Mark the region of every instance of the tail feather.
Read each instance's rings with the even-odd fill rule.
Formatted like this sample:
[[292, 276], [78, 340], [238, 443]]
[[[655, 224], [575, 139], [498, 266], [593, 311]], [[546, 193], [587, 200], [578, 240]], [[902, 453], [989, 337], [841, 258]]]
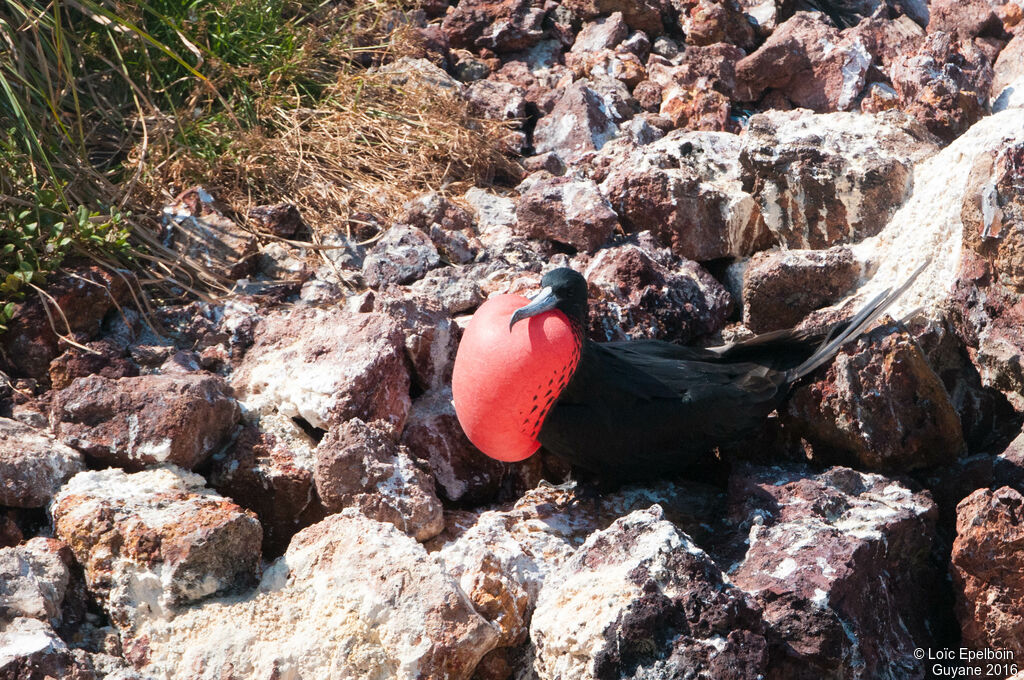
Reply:
[[844, 343], [858, 337], [864, 332], [884, 313], [887, 308], [909, 289], [921, 273], [931, 262], [922, 264], [897, 290], [887, 289], [870, 301], [865, 307], [846, 323], [842, 331], [834, 335], [830, 334], [807, 360], [787, 372], [787, 381], [792, 382], [810, 373], [830, 361]]

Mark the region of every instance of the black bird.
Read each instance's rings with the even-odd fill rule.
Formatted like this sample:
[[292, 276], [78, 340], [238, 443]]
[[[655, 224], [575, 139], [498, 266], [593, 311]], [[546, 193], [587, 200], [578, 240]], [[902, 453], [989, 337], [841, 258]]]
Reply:
[[[531, 454], [536, 448], [507, 456], [490, 452], [489, 430], [502, 427], [503, 410], [517, 409], [512, 415], [526, 443], [535, 439], [548, 450], [577, 467], [604, 477], [633, 478], [677, 471], [704, 461], [715, 447], [743, 441], [759, 431], [768, 415], [782, 403], [793, 383], [831, 360], [842, 344], [860, 335], [912, 284], [920, 269], [900, 289], [881, 293], [850, 319], [818, 331], [782, 330], [717, 347], [696, 348], [654, 340], [596, 343], [585, 337], [588, 313], [586, 280], [571, 268], [558, 268], [543, 276], [542, 289], [529, 303], [514, 310], [509, 321], [509, 333], [529, 318], [531, 327], [524, 361], [545, 360], [556, 369], [550, 382], [527, 378], [522, 385], [538, 385], [531, 394], [508, 394], [510, 382], [502, 383], [505, 393], [481, 409], [473, 400], [486, 393], [486, 372], [493, 364], [471, 358], [474, 349], [460, 347], [453, 383], [456, 408], [466, 433], [486, 454], [512, 461]], [[572, 331], [568, 349], [542, 350], [538, 340], [545, 312], [561, 312]], [[516, 362], [513, 349], [493, 361]], [[559, 358], [538, 355], [553, 350]]]

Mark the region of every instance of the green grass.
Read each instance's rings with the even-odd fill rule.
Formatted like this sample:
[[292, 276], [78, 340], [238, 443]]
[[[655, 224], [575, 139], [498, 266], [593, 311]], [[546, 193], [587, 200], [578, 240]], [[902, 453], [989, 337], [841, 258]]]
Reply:
[[366, 75], [366, 67], [402, 52], [403, 30], [394, 13], [412, 7], [417, 0], [221, 0], [123, 2], [119, 0], [0, 0], [0, 333], [18, 303], [70, 259], [87, 257], [110, 266], [133, 266], [167, 293], [223, 289], [225, 282], [160, 241], [159, 208], [180, 191], [200, 182], [245, 214], [246, 202], [292, 200], [324, 229], [343, 229], [352, 211], [389, 209], [410, 192], [484, 178], [504, 163], [499, 125], [470, 118], [463, 103], [417, 87], [396, 88]]
[[238, 134], [261, 129], [275, 109], [315, 106], [360, 50], [368, 12], [332, 8], [326, 3], [290, 0], [154, 1], [141, 3], [100, 0], [55, 0], [46, 3], [23, 0], [0, 0], [0, 333], [20, 302], [70, 257], [90, 257], [110, 263], [162, 262], [160, 276], [189, 290], [217, 283], [214, 277], [159, 247], [154, 202], [169, 197], [159, 165], [181, 157], [212, 163], [231, 153]]

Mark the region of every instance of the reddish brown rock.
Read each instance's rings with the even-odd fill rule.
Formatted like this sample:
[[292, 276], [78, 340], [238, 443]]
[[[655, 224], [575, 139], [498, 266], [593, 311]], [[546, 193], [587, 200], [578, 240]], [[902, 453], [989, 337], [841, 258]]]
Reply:
[[109, 340], [104, 339], [85, 344], [86, 350], [75, 347], [71, 347], [51, 362], [49, 369], [49, 376], [53, 389], [62, 389], [70, 384], [74, 379], [96, 374], [106, 378], [115, 379], [123, 377], [133, 377], [139, 375], [139, 366], [125, 355], [124, 348], [119, 347]]
[[931, 368], [920, 347], [907, 332], [890, 324], [882, 326], [843, 347], [832, 362], [818, 373], [820, 377], [794, 390], [785, 409], [784, 418], [797, 434], [812, 444], [815, 458], [828, 462], [849, 462], [862, 468], [900, 472], [952, 462], [965, 446], [960, 422], [941, 381]]
[[629, 244], [601, 250], [587, 266], [585, 273], [590, 289], [590, 320], [589, 335], [599, 341], [618, 341], [630, 339], [658, 339], [685, 344], [721, 329], [732, 311], [732, 299], [724, 287], [694, 261], [677, 261], [669, 253], [652, 253], [637, 245]]
[[537, 153], [555, 152], [565, 161], [569, 162], [586, 152], [598, 150], [617, 133], [617, 128], [599, 95], [584, 81], [578, 81], [565, 89], [552, 110], [538, 121], [534, 131], [534, 146]]
[[278, 203], [280, 204], [256, 206], [249, 211], [248, 217], [256, 222], [261, 230], [283, 238], [292, 238], [298, 233], [308, 231], [308, 227], [304, 221], [298, 209], [294, 204], [286, 203]]
[[62, 484], [85, 467], [83, 459], [77, 451], [57, 441], [47, 432], [35, 429], [15, 420], [0, 417], [0, 506], [24, 508], [36, 508], [46, 506]]
[[822, 251], [804, 250], [766, 251], [753, 255], [743, 274], [743, 322], [751, 330], [758, 333], [794, 327], [810, 312], [836, 302], [854, 286], [860, 275], [860, 266], [849, 249], [841, 246]]
[[680, 22], [688, 45], [702, 46], [723, 43], [736, 46], [748, 53], [756, 46], [755, 37], [755, 30], [750, 20], [736, 0], [684, 0], [672, 2], [673, 6], [680, 12]]
[[10, 367], [12, 377], [25, 377], [43, 380], [47, 377], [49, 363], [62, 352], [57, 333], [83, 334], [85, 339], [92, 339], [99, 331], [101, 322], [108, 312], [125, 303], [129, 297], [129, 284], [123, 274], [107, 271], [97, 266], [76, 268], [64, 274], [59, 274], [47, 280], [46, 297], [29, 294], [25, 302], [16, 304], [13, 318], [8, 324], [8, 330], [0, 336], [0, 348], [3, 358]]
[[929, 33], [944, 32], [959, 40], [968, 40], [982, 36], [998, 37], [1003, 34], [1003, 25], [993, 8], [993, 4], [985, 0], [931, 0], [929, 7], [930, 18], [927, 26]]
[[887, 73], [894, 61], [903, 54], [913, 53], [924, 43], [926, 35], [925, 30], [908, 16], [903, 15], [892, 19], [877, 17], [869, 17], [843, 33], [850, 39], [856, 38], [861, 41], [871, 56], [874, 64]]
[[738, 136], [725, 133], [675, 131], [653, 143], [600, 157], [594, 163], [607, 168], [601, 187], [628, 232], [648, 231], [678, 255], [698, 262], [723, 257], [748, 255], [771, 244], [761, 214], [752, 196], [742, 188], [738, 161], [741, 141]]
[[526, 90], [510, 83], [490, 80], [478, 80], [467, 87], [465, 97], [477, 113], [483, 117], [495, 120], [508, 121], [522, 120], [526, 118]]
[[428, 391], [414, 401], [401, 440], [413, 457], [426, 461], [435, 479], [440, 493], [449, 500], [479, 504], [493, 500], [497, 495], [505, 468], [502, 464], [479, 451], [468, 439], [462, 429], [455, 413], [450, 386]]
[[[628, 88], [633, 87], [645, 78], [646, 74], [645, 68], [639, 57], [629, 52], [622, 50], [606, 50], [591, 52], [575, 53], [571, 52], [566, 54], [566, 64], [578, 77], [596, 80], [610, 79], [620, 83]], [[621, 110], [615, 119], [619, 121], [622, 117]]]
[[650, 112], [659, 112], [662, 101], [662, 87], [657, 83], [651, 80], [643, 80], [635, 86], [632, 93], [641, 109]]
[[542, 22], [545, 16], [544, 3], [536, 0], [461, 0], [445, 17], [441, 25], [442, 30], [447, 36], [449, 44], [454, 48], [478, 49], [485, 48], [500, 52], [511, 52], [529, 47], [540, 41], [543, 36]]
[[97, 376], [80, 378], [56, 395], [51, 413], [51, 421], [56, 435], [65, 443], [81, 451], [95, 461], [134, 470], [158, 463], [173, 463], [189, 470], [205, 461], [235, 425], [239, 417], [239, 409], [231, 389], [222, 378], [208, 374], [189, 374], [150, 375], [112, 380]]
[[366, 517], [393, 524], [420, 542], [437, 535], [444, 527], [442, 507], [434, 491], [434, 479], [424, 464], [411, 458], [405, 448], [396, 444], [389, 433], [357, 419], [352, 419], [329, 432], [317, 447], [314, 475], [317, 490], [325, 508], [332, 513], [351, 507], [358, 508]]
[[84, 472], [76, 476], [62, 489], [50, 507], [56, 535], [68, 544], [84, 570], [89, 589], [100, 598], [111, 619], [125, 633], [150, 618], [167, 617], [178, 607], [233, 588], [246, 587], [258, 575], [262, 530], [255, 516], [204, 487], [203, 477], [170, 466], [129, 475], [118, 469]]
[[656, 505], [620, 518], [604, 531], [595, 532], [541, 589], [529, 629], [536, 655], [533, 667], [541, 678], [679, 677], [752, 678], [765, 675], [768, 659], [768, 645], [758, 607], [725, 577], [714, 562], [689, 537], [665, 519], [662, 509]]
[[796, 105], [820, 112], [847, 110], [851, 108], [864, 85], [872, 57], [860, 39], [841, 36], [820, 12], [798, 12], [777, 28], [763, 45], [736, 65], [737, 88], [734, 97], [741, 101], [757, 101], [766, 89], [773, 88], [779, 90]]
[[914, 185], [914, 164], [938, 150], [935, 140], [912, 119], [896, 112], [868, 115], [850, 113], [814, 114], [797, 110], [765, 112], [751, 117], [740, 158], [745, 186], [757, 199], [768, 227], [781, 245], [787, 248], [826, 248], [839, 244], [859, 241], [880, 232], [890, 218], [909, 196]]
[[193, 187], [181, 193], [172, 203], [162, 209], [162, 221], [167, 233], [165, 241], [185, 257], [194, 261], [219, 276], [231, 279], [243, 278], [253, 271], [258, 251], [258, 243], [255, 235], [239, 226], [227, 214], [227, 208], [221, 205], [203, 187]]
[[964, 645], [972, 649], [1009, 649], [1017, 659], [1024, 657], [1024, 617], [1021, 612], [1024, 605], [1024, 534], [1024, 495], [1008, 486], [995, 490], [979, 489], [957, 505], [957, 536], [954, 542], [950, 569], [956, 595], [956, 609]]
[[970, 41], [956, 41], [948, 33], [930, 33], [923, 45], [915, 52], [896, 57], [890, 69], [890, 78], [903, 103], [903, 110], [914, 116], [939, 138], [948, 142], [960, 135], [987, 113], [993, 72], [987, 56]]
[[689, 48], [672, 63], [652, 58], [649, 62], [648, 73], [650, 80], [660, 86], [660, 115], [672, 121], [674, 126], [689, 129], [735, 131], [736, 123], [730, 119], [731, 111], [730, 97], [735, 87], [735, 70], [737, 62], [744, 57], [744, 52], [736, 46], [722, 43], [708, 46], [696, 46]]
[[564, 0], [563, 6], [586, 19], [590, 19], [603, 15], [607, 15], [617, 12], [621, 13], [625, 22], [630, 28], [643, 31], [652, 37], [659, 35], [664, 31], [661, 13], [661, 3], [656, 0]]
[[925, 678], [926, 662], [912, 658], [914, 648], [929, 647], [941, 613], [934, 598], [942, 579], [929, 557], [935, 532], [936, 508], [927, 493], [915, 493], [892, 479], [838, 467], [817, 475], [802, 469], [741, 467], [730, 478], [730, 516], [749, 530], [743, 559], [730, 574], [732, 583], [753, 594], [763, 608], [765, 621], [777, 643], [766, 678], [808, 680], [829, 677], [876, 677]]
[[1024, 202], [1019, 187], [1024, 178], [1024, 144], [1007, 145], [992, 153], [980, 155], [970, 173], [960, 215], [963, 226], [963, 251], [957, 281], [948, 304], [950, 317], [957, 332], [971, 350], [971, 358], [980, 371], [984, 385], [1000, 389], [1020, 411], [1024, 406], [1024, 364], [1020, 359], [1024, 348], [1024, 335], [1021, 330], [1024, 310], [1021, 294], [1024, 290]]
[[386, 232], [367, 253], [362, 268], [363, 277], [367, 285], [375, 289], [391, 283], [406, 284], [421, 278], [427, 271], [440, 265], [440, 258], [436, 248], [428, 235], [419, 229], [404, 225], [397, 225]]
[[325, 429], [354, 417], [369, 421], [383, 420], [400, 430], [409, 409], [409, 373], [405, 363], [404, 337], [399, 323], [388, 315], [377, 313], [354, 313], [341, 309], [324, 310], [299, 307], [268, 313], [255, 329], [253, 345], [232, 377], [232, 384], [247, 407], [264, 414], [277, 413], [290, 418], [300, 417], [314, 427]]
[[574, 80], [573, 72], [559, 63], [548, 67], [533, 70], [524, 60], [512, 60], [507, 62], [488, 79], [510, 83], [523, 89], [527, 103], [537, 108], [542, 115], [551, 112], [558, 103], [564, 91]]
[[300, 530], [322, 519], [324, 512], [316, 492], [313, 477], [312, 442], [288, 440], [284, 434], [264, 431], [252, 426], [243, 428], [230, 450], [215, 456], [208, 476], [211, 486], [223, 495], [256, 514], [264, 531], [263, 547], [265, 558], [276, 557], [284, 552], [292, 536]]
[[471, 231], [473, 227], [473, 220], [471, 215], [461, 206], [450, 200], [438, 192], [426, 192], [412, 199], [403, 205], [403, 211], [398, 221], [403, 224], [407, 224], [423, 231], [429, 231], [432, 226], [436, 225], [448, 231]]
[[591, 180], [580, 180], [567, 177], [554, 177], [536, 182], [520, 197], [516, 207], [517, 223], [513, 231], [529, 238], [545, 238], [567, 244], [581, 251], [593, 251], [605, 243], [619, 225], [618, 219], [607, 199], [599, 192], [596, 184]]
[[1000, 53], [993, 66], [993, 79], [991, 89], [991, 95], [994, 101], [1002, 93], [1004, 89], [1012, 85], [1017, 89], [1021, 88], [1024, 84], [1020, 82], [1024, 72], [1024, 31], [1019, 31], [1006, 45]]

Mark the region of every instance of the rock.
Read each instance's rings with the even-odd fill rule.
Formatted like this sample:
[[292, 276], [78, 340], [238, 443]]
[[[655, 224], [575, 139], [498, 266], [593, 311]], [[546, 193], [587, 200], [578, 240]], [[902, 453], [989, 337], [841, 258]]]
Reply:
[[413, 377], [417, 385], [424, 391], [450, 382], [456, 353], [462, 332], [451, 320], [452, 312], [444, 305], [444, 298], [427, 294], [410, 294], [393, 285], [381, 291], [374, 303], [374, 310], [389, 315], [401, 324], [406, 353], [413, 370]]
[[735, 471], [730, 481], [730, 516], [750, 529], [745, 557], [729, 574], [733, 584], [753, 594], [764, 609], [764, 618], [781, 647], [773, 656], [770, 677], [785, 678], [861, 677], [924, 678], [926, 661], [913, 660], [913, 649], [930, 646], [940, 613], [934, 603], [941, 576], [929, 561], [937, 511], [927, 493], [915, 493], [889, 478], [836, 467], [818, 475], [802, 469], [744, 467]]
[[150, 619], [171, 617], [177, 608], [246, 584], [258, 575], [262, 532], [256, 517], [205, 487], [205, 479], [195, 474], [171, 466], [130, 474], [116, 468], [79, 473], [59, 492], [50, 507], [55, 534], [67, 543], [84, 569], [89, 590], [99, 597], [114, 623], [126, 634]]
[[[636, 55], [623, 49], [605, 49], [594, 52], [570, 52], [566, 54], [566, 64], [578, 77], [591, 78], [597, 91], [607, 103], [608, 97], [600, 90], [609, 89], [608, 85], [627, 88], [625, 95], [621, 97], [622, 101], [614, 103], [613, 120], [621, 121], [632, 116], [634, 108], [627, 89], [633, 87], [645, 78], [646, 71], [642, 62]], [[606, 84], [603, 88], [599, 85], [602, 81]]]
[[16, 618], [8, 622], [0, 621], [0, 678], [15, 680], [45, 680], [49, 678], [58, 678], [62, 680], [95, 680], [96, 676], [80, 665], [67, 645], [47, 623], [31, 618]]
[[672, 3], [680, 12], [680, 22], [688, 45], [703, 46], [721, 43], [737, 46], [746, 53], [752, 52], [756, 45], [755, 28], [736, 0], [726, 0], [721, 2], [710, 0], [685, 0]]
[[24, 508], [43, 508], [66, 481], [86, 467], [79, 452], [57, 441], [47, 432], [35, 429], [12, 419], [0, 418], [0, 506]]
[[485, 298], [478, 281], [472, 276], [468, 276], [462, 271], [455, 268], [446, 268], [432, 271], [428, 276], [408, 287], [414, 298], [431, 298], [437, 302], [442, 309], [453, 315], [465, 312], [477, 307]]
[[743, 592], [731, 585], [711, 559], [665, 517], [660, 507], [654, 506], [617, 519], [608, 529], [593, 534], [541, 590], [529, 630], [536, 653], [534, 669], [540, 678], [675, 677], [691, 676], [751, 678], [765, 674], [768, 648], [759, 611]]
[[136, 470], [153, 464], [170, 463], [192, 469], [206, 460], [239, 420], [239, 408], [227, 383], [218, 376], [201, 373], [150, 375], [112, 380], [97, 376], [76, 379], [71, 385], [56, 394], [50, 416], [57, 438], [98, 462]]
[[232, 383], [247, 408], [263, 414], [279, 413], [290, 418], [300, 417], [315, 428], [327, 429], [355, 417], [368, 421], [381, 420], [400, 430], [409, 410], [409, 374], [405, 364], [404, 338], [398, 323], [388, 315], [377, 313], [354, 313], [341, 309], [296, 308], [268, 313], [256, 328], [254, 343], [232, 377]]
[[1008, 649], [1016, 660], [1024, 654], [1024, 620], [1021, 615], [1021, 606], [1024, 601], [1024, 585], [1021, 581], [1024, 535], [1021, 528], [1024, 498], [1019, 491], [1004, 486], [996, 490], [979, 489], [965, 499], [957, 506], [956, 537], [954, 543], [950, 570], [956, 596], [956, 612], [961, 628], [963, 644], [972, 649]]
[[414, 401], [401, 440], [413, 457], [427, 462], [439, 491], [448, 500], [476, 504], [492, 501], [497, 494], [504, 471], [502, 464], [480, 452], [467, 438], [459, 424], [453, 405], [450, 385], [429, 390]]
[[253, 271], [258, 250], [258, 242], [254, 234], [242, 228], [225, 214], [226, 210], [203, 187], [193, 187], [179, 194], [173, 203], [163, 208], [161, 218], [166, 234], [165, 240], [187, 260], [193, 260], [216, 275], [230, 279], [243, 278]]
[[600, 96], [584, 81], [578, 81], [565, 89], [554, 108], [537, 122], [533, 136], [535, 153], [556, 152], [565, 162], [571, 162], [586, 152], [598, 150], [617, 133], [617, 127], [611, 118]]
[[480, 231], [484, 232], [502, 227], [515, 226], [516, 220], [515, 200], [492, 193], [474, 186], [466, 192], [464, 199], [474, 214]]
[[863, 88], [871, 62], [871, 56], [861, 39], [842, 36], [820, 12], [798, 12], [777, 27], [762, 46], [736, 64], [737, 89], [734, 97], [741, 101], [756, 101], [768, 87], [777, 89], [796, 105], [820, 112], [850, 110]]
[[533, 67], [524, 60], [509, 60], [488, 79], [500, 82], [508, 82], [523, 89], [526, 93], [525, 97], [528, 105], [537, 109], [541, 115], [550, 113], [558, 102], [565, 88], [569, 86], [575, 78], [573, 71], [560, 63]]
[[527, 118], [526, 103], [526, 90], [510, 83], [490, 80], [479, 80], [466, 87], [466, 99], [477, 112], [484, 117], [495, 120], [508, 121], [521, 120]]
[[784, 417], [798, 435], [808, 440], [814, 448], [814, 457], [828, 462], [847, 461], [862, 468], [899, 472], [952, 462], [965, 447], [960, 422], [941, 381], [931, 368], [920, 347], [906, 331], [888, 323], [843, 347], [817, 380], [795, 388], [787, 402]]
[[1024, 257], [1020, 254], [1024, 243], [1024, 201], [1018, 188], [1024, 176], [1024, 142], [1019, 141], [978, 156], [971, 169], [963, 199], [961, 213], [963, 247], [958, 279], [949, 302], [949, 314], [957, 333], [971, 349], [971, 358], [978, 368], [984, 385], [1001, 390], [1019, 411], [1024, 407], [1024, 368], [1020, 358], [1024, 345], [1024, 337], [1019, 330], [1024, 308], [1020, 301], [1020, 293], [1024, 291]]
[[[464, 86], [458, 81], [453, 78], [441, 67], [424, 58], [413, 58], [404, 56], [377, 68], [376, 72], [384, 83], [398, 88], [425, 88], [448, 93], [454, 96], [460, 96], [464, 91]], [[373, 219], [364, 221], [377, 221]]]
[[444, 527], [441, 505], [434, 492], [434, 480], [425, 465], [417, 464], [404, 448], [396, 444], [387, 432], [357, 419], [352, 419], [329, 431], [317, 447], [314, 474], [317, 491], [328, 512], [338, 512], [349, 507], [356, 507], [366, 516], [372, 519], [393, 524], [417, 540], [424, 541], [437, 535]]
[[0, 548], [0, 622], [9, 621], [19, 617], [37, 619], [56, 626], [61, 622], [62, 606], [70, 578], [71, 555], [66, 546], [58, 540], [36, 537], [16, 547]]
[[535, 182], [520, 198], [516, 207], [517, 220], [514, 232], [529, 238], [545, 238], [567, 244], [580, 251], [593, 251], [605, 243], [619, 225], [618, 219], [607, 199], [600, 193], [596, 184], [591, 180], [579, 180], [568, 177], [553, 177]]
[[442, 31], [447, 35], [449, 43], [453, 48], [475, 49], [486, 48], [500, 53], [521, 50], [538, 43], [544, 36], [542, 22], [545, 16], [544, 4], [535, 0], [461, 0], [453, 10], [447, 13], [441, 25]]
[[471, 231], [473, 227], [473, 218], [463, 207], [455, 203], [440, 193], [431, 191], [418, 195], [403, 205], [403, 210], [398, 223], [407, 224], [423, 231], [429, 231], [432, 226], [437, 225], [448, 231]]
[[145, 671], [160, 679], [219, 680], [228, 675], [239, 677], [347, 677], [365, 679], [384, 677], [406, 680], [429, 678], [468, 680], [481, 657], [496, 645], [498, 634], [474, 610], [457, 584], [420, 545], [391, 525], [369, 520], [351, 508], [304, 530], [295, 536], [285, 556], [269, 567], [257, 592], [239, 597], [227, 598], [188, 610], [169, 622], [155, 621], [126, 645], [126, 655]]
[[1003, 32], [1002, 22], [993, 10], [993, 4], [985, 0], [931, 0], [929, 7], [930, 18], [927, 27], [929, 33], [944, 32], [959, 40], [969, 40], [982, 36], [999, 37]]
[[668, 254], [654, 254], [636, 245], [628, 244], [599, 251], [583, 272], [591, 289], [589, 335], [599, 341], [619, 341], [631, 339], [657, 339], [686, 344], [718, 330], [724, 326], [732, 310], [732, 300], [727, 291], [697, 263], [690, 261], [676, 261]]
[[915, 165], [913, 192], [877, 237], [868, 240], [858, 249], [875, 270], [875, 274], [861, 289], [865, 300], [884, 290], [903, 284], [914, 270], [927, 266], [912, 286], [887, 310], [894, 318], [900, 318], [915, 310], [930, 322], [958, 314], [954, 283], [960, 277], [961, 260], [972, 259], [963, 245], [964, 226], [961, 216], [972, 170], [979, 159], [986, 154], [997, 155], [1005, 148], [1024, 142], [1024, 118], [1014, 111], [1003, 111], [983, 119], [948, 147]]
[[598, 158], [594, 163], [609, 168], [600, 185], [627, 232], [650, 230], [660, 242], [680, 256], [699, 262], [723, 257], [748, 255], [767, 246], [769, 241], [760, 212], [752, 196], [743, 189], [738, 161], [741, 139], [730, 133], [673, 131], [657, 142]]
[[671, 121], [675, 127], [684, 127], [690, 130], [705, 130], [736, 131], [737, 125], [731, 118], [730, 96], [735, 88], [735, 70], [737, 62], [744, 57], [744, 52], [736, 46], [722, 43], [713, 45], [691, 47], [671, 63], [650, 59], [648, 77], [661, 88], [660, 115]]
[[375, 289], [389, 283], [406, 284], [421, 278], [427, 271], [440, 265], [440, 258], [436, 248], [427, 234], [416, 228], [403, 225], [398, 225], [387, 230], [367, 253], [362, 268], [363, 277], [367, 285]]
[[706, 523], [709, 517], [721, 516], [724, 511], [721, 494], [714, 489], [693, 483], [678, 484], [661, 483], [640, 487], [628, 487], [600, 496], [580, 496], [576, 492], [547, 487], [538, 487], [528, 491], [510, 508], [471, 513], [460, 511], [449, 513], [446, 531], [429, 544], [460, 584], [476, 608], [500, 633], [499, 647], [519, 646], [527, 639], [531, 617], [542, 587], [556, 587], [561, 581], [557, 575], [589, 536], [630, 512], [650, 508], [653, 503], [659, 503], [674, 522], [703, 540], [713, 529]]
[[892, 87], [883, 83], [872, 82], [866, 86], [860, 102], [860, 109], [861, 113], [870, 114], [875, 114], [898, 108], [900, 103], [899, 96]]
[[915, 163], [934, 153], [938, 148], [927, 133], [906, 116], [896, 113], [869, 115], [846, 113], [814, 115], [799, 111], [772, 111], [751, 117], [740, 158], [744, 185], [756, 197], [768, 228], [784, 248], [825, 248], [878, 234], [915, 187]]
[[275, 558], [284, 552], [292, 536], [298, 531], [322, 519], [324, 513], [316, 492], [313, 475], [315, 443], [290, 420], [269, 416], [260, 419], [260, 427], [245, 426], [229, 450], [214, 456], [208, 477], [211, 485], [216, 491], [256, 514], [263, 529], [263, 554]]
[[872, 58], [873, 64], [887, 74], [897, 58], [904, 54], [913, 53], [921, 47], [925, 41], [926, 34], [923, 28], [908, 16], [904, 15], [892, 19], [877, 17], [869, 17], [843, 33], [846, 37], [859, 40], [865, 47]]
[[860, 276], [860, 265], [849, 248], [839, 246], [824, 251], [804, 250], [782, 250], [757, 253], [751, 258], [743, 276], [743, 323], [751, 330], [758, 333], [794, 327], [810, 312], [838, 301], [855, 286]]
[[1000, 53], [993, 66], [993, 78], [991, 88], [991, 92], [994, 109], [996, 100], [1006, 88], [1013, 86], [1017, 89], [1024, 89], [1021, 79], [1024, 75], [1024, 32], [1019, 32], [1006, 45]]
[[[0, 348], [3, 358], [10, 368], [8, 372], [12, 378], [23, 377], [46, 380], [50, 362], [62, 352], [57, 333], [74, 333], [79, 341], [91, 339], [99, 332], [102, 320], [109, 312], [127, 301], [130, 295], [129, 273], [113, 271], [94, 266], [76, 267], [68, 272], [50, 277], [46, 284], [47, 297], [30, 295], [25, 301], [16, 304], [13, 317], [7, 324], [8, 330], [0, 336]], [[59, 311], [53, 307], [54, 301]]]
[[248, 217], [256, 222], [261, 230], [282, 238], [291, 238], [302, 232], [308, 232], [309, 228], [304, 221], [298, 209], [294, 204], [285, 203], [257, 206], [249, 210]]
[[571, 49], [572, 53], [593, 52], [608, 49], [613, 49], [629, 35], [630, 29], [624, 20], [621, 12], [615, 12], [606, 17], [598, 17], [593, 21], [585, 23], [576, 37]]
[[993, 75], [988, 58], [972, 42], [964, 41], [956, 42], [948, 33], [931, 33], [918, 51], [895, 58], [890, 70], [891, 82], [903, 101], [903, 110], [917, 118], [930, 131], [945, 142], [950, 142], [988, 113], [988, 103]]
[[75, 347], [71, 347], [51, 362], [48, 370], [52, 389], [64, 389], [76, 378], [97, 374], [103, 377], [114, 379], [125, 377], [133, 377], [139, 375], [139, 366], [126, 356], [125, 347], [118, 347], [109, 340], [104, 339], [85, 344], [86, 350]]
[[660, 35], [664, 30], [661, 14], [661, 4], [655, 0], [565, 0], [562, 5], [585, 19], [592, 19], [602, 15], [609, 15], [617, 12], [621, 13], [624, 21], [632, 29], [643, 31], [652, 37]]

